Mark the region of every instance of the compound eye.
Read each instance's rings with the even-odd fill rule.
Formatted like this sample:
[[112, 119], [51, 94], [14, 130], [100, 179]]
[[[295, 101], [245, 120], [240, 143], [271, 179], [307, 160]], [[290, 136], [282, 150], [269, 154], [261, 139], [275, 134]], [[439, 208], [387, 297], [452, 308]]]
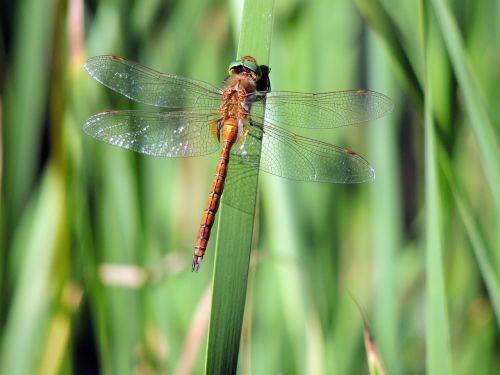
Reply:
[[241, 59], [242, 64], [245, 68], [250, 71], [251, 74], [254, 79], [260, 79], [261, 75], [262, 75], [261, 72], [260, 68], [255, 59], [249, 56], [246, 56]]
[[230, 64], [228, 68], [228, 72], [230, 75], [232, 71], [235, 70], [241, 69], [242, 66], [241, 61], [235, 61]]

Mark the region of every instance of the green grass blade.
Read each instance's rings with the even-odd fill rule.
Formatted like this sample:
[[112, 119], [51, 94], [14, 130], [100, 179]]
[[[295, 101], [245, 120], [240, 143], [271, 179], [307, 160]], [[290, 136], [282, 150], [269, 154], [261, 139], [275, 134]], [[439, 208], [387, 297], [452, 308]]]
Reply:
[[[372, 226], [375, 269], [378, 274], [374, 300], [374, 318], [373, 327], [380, 351], [386, 365], [388, 373], [400, 373], [400, 362], [398, 333], [400, 325], [398, 311], [399, 280], [397, 269], [398, 251], [401, 247], [402, 214], [399, 204], [401, 200], [398, 182], [401, 178], [398, 172], [400, 168], [397, 151], [397, 136], [398, 128], [396, 122], [397, 117], [394, 113], [381, 124], [370, 126], [372, 145], [372, 156], [371, 161], [377, 168], [377, 176], [376, 181], [370, 188], [372, 195]], [[400, 110], [401, 106], [395, 88], [395, 84], [391, 77], [385, 52], [381, 45], [382, 41], [371, 33], [369, 38], [370, 86], [384, 93], [395, 100], [396, 111]]]
[[488, 242], [480, 231], [480, 227], [473, 213], [472, 205], [465, 192], [462, 183], [452, 174], [449, 160], [443, 157], [441, 160], [441, 167], [451, 188], [452, 193], [462, 222], [464, 226], [473, 251], [479, 267], [491, 300], [492, 307], [496, 317], [498, 326], [500, 327], [500, 282], [498, 273], [494, 267], [494, 263], [491, 259], [487, 250], [490, 247]]
[[[46, 4], [38, 1], [19, 1], [16, 20], [17, 29], [15, 34], [13, 50], [13, 61], [7, 75], [4, 111], [5, 120], [4, 135], [4, 148], [5, 176], [4, 193], [6, 236], [10, 234], [12, 224], [15, 228], [15, 222], [18, 218], [30, 193], [31, 186], [36, 177], [38, 165], [38, 155], [42, 142], [44, 106], [47, 94], [48, 77], [45, 73], [48, 67], [49, 53], [51, 46], [51, 29], [53, 22], [54, 8], [51, 3]], [[32, 67], [36, 61], [36, 68]]]
[[245, 0], [241, 21], [241, 29], [240, 38], [238, 43], [237, 58], [248, 55], [253, 56], [260, 64], [267, 65], [269, 61], [270, 48], [273, 22], [273, 16], [274, 0]]
[[432, 20], [427, 20], [427, 24], [423, 27], [426, 33], [425, 58], [426, 73], [424, 103], [425, 178], [426, 214], [425, 226], [426, 242], [426, 297], [427, 301], [426, 322], [426, 366], [428, 374], [442, 375], [451, 374], [451, 355], [449, 343], [449, 321], [447, 316], [446, 299], [443, 269], [443, 231], [442, 202], [439, 190], [436, 131], [433, 117], [432, 94], [432, 48], [431, 44], [435, 25]]
[[[236, 372], [245, 301], [254, 216], [242, 212], [224, 204], [223, 197], [218, 226], [213, 285], [212, 308], [209, 329], [206, 368], [206, 374], [232, 374]], [[243, 10], [241, 32], [237, 56], [252, 55], [261, 64], [268, 65], [273, 16], [274, 1], [264, 0], [246, 0]], [[250, 183], [255, 198], [257, 191], [258, 173]]]
[[481, 274], [487, 287], [491, 302], [497, 321], [498, 326], [500, 327], [500, 282], [498, 276], [498, 274], [492, 266], [493, 264], [489, 258], [486, 245], [484, 239], [481, 235], [477, 224], [473, 216], [470, 206], [464, 197], [465, 195], [456, 188], [453, 191], [453, 195], [458, 208], [459, 213], [466, 230], [481, 272]]
[[491, 189], [496, 205], [497, 214], [500, 214], [500, 169], [497, 164], [500, 159], [500, 148], [497, 135], [491, 122], [485, 105], [481, 97], [480, 90], [478, 86], [477, 81], [470, 67], [461, 38], [457, 23], [452, 14], [448, 5], [442, 0], [432, 0], [433, 8], [450, 57], [453, 68], [465, 99], [465, 106], [470, 119], [471, 126], [478, 143], [482, 162], [486, 177]]
[[425, 185], [426, 199], [426, 256], [427, 274], [426, 283], [427, 305], [427, 333], [426, 337], [427, 347], [427, 369], [429, 374], [450, 374], [449, 361], [449, 334], [448, 330], [449, 324], [446, 311], [446, 305], [444, 281], [442, 252], [443, 250], [441, 233], [442, 233], [440, 201], [438, 187], [438, 179], [436, 167], [436, 138], [434, 124], [432, 117], [431, 98], [426, 94], [425, 99], [425, 135], [426, 181]]
[[384, 41], [388, 48], [389, 53], [392, 55], [397, 74], [404, 83], [407, 90], [416, 104], [421, 107], [422, 90], [420, 78], [414, 62], [408, 54], [406, 47], [408, 43], [404, 38], [402, 31], [398, 27], [395, 21], [387, 11], [381, 1], [377, 0], [355, 0], [356, 5], [369, 24]]
[[64, 271], [57, 270], [60, 259], [64, 236], [66, 216], [64, 202], [61, 198], [64, 194], [64, 182], [52, 164], [46, 170], [40, 184], [39, 189], [28, 206], [15, 232], [11, 251], [22, 255], [21, 265], [16, 278], [16, 284], [6, 323], [3, 330], [0, 357], [0, 374], [30, 374], [37, 373], [39, 363], [46, 341], [46, 333], [53, 317], [53, 307], [57, 297], [59, 281], [65, 279]]

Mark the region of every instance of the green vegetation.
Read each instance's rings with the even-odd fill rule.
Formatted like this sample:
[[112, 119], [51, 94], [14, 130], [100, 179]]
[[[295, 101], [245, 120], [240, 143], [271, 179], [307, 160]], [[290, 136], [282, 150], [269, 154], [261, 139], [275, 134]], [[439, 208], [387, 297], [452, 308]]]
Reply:
[[[499, 341], [500, 313], [500, 154], [499, 143], [500, 105], [500, 7], [496, 0], [473, 1], [357, 0], [275, 1], [273, 22], [271, 9], [259, 12], [249, 5], [242, 20], [243, 2], [215, 0], [163, 1], [52, 1], [20, 0], [2, 8], [0, 35], [1, 216], [0, 221], [0, 374], [104, 373], [109, 374], [151, 373], [198, 374], [237, 368], [240, 374], [369, 374], [363, 339], [365, 313], [378, 356], [370, 365], [376, 373], [380, 361], [387, 374], [495, 374], [500, 372]], [[270, 66], [273, 90], [317, 92], [367, 87], [392, 97], [396, 108], [391, 115], [370, 124], [330, 130], [289, 130], [355, 150], [366, 157], [377, 170], [375, 182], [352, 186], [294, 182], [261, 173], [255, 219], [223, 205], [200, 273], [191, 273], [192, 250], [217, 157], [166, 159], [143, 156], [96, 141], [82, 133], [83, 121], [99, 111], [139, 107], [91, 79], [82, 68], [87, 57], [102, 54], [120, 55], [155, 69], [221, 85], [229, 63], [237, 56], [250, 54]], [[235, 244], [243, 252], [234, 255]]]
[[[231, 194], [238, 196], [239, 191], [231, 191], [235, 186], [228, 183], [232, 180], [230, 176], [223, 196], [218, 225], [214, 271], [212, 302], [208, 340], [206, 374], [228, 374], [235, 373], [237, 368], [240, 343], [245, 306], [255, 212], [258, 184], [258, 174], [253, 173], [251, 178], [245, 179], [246, 186], [244, 191], [251, 196], [252, 213], [246, 213], [224, 204], [225, 197]], [[261, 65], [268, 65], [273, 17], [274, 0], [246, 0], [241, 17], [241, 28], [237, 56], [253, 56]]]

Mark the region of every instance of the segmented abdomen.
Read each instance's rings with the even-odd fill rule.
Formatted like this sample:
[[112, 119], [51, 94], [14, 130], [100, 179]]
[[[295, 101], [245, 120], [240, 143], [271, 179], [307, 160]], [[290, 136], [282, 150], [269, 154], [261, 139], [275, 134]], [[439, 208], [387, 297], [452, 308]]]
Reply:
[[211, 186], [207, 204], [203, 215], [195, 247], [192, 266], [192, 270], [198, 270], [204, 255], [210, 235], [211, 230], [218, 210], [221, 197], [223, 192], [225, 179], [226, 178], [230, 152], [232, 144], [232, 142], [226, 141], [223, 146], [216, 169], [213, 181]]

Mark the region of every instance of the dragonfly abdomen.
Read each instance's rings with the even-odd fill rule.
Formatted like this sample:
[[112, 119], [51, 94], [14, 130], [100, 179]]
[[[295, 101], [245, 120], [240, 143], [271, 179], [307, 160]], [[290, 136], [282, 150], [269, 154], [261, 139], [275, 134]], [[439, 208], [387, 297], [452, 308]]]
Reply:
[[225, 119], [221, 129], [221, 136], [223, 145], [210, 190], [206, 207], [202, 219], [195, 247], [192, 265], [192, 271], [198, 271], [204, 255], [209, 240], [212, 227], [215, 220], [215, 216], [218, 210], [224, 187], [224, 183], [226, 178], [231, 148], [238, 138], [238, 125], [239, 121], [234, 119]]

